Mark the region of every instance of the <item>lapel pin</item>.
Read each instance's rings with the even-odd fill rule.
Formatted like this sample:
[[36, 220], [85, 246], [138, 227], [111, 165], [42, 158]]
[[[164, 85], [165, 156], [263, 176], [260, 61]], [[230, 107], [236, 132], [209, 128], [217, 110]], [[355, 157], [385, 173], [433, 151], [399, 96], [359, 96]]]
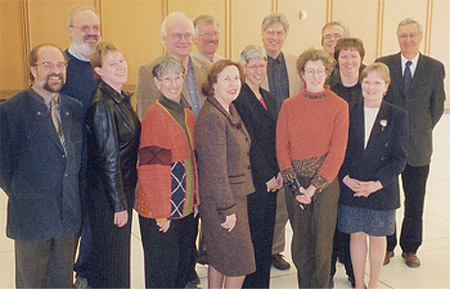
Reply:
[[380, 125], [382, 126], [382, 130], [383, 132], [386, 126], [387, 126], [388, 122], [386, 119], [382, 119], [380, 121]]

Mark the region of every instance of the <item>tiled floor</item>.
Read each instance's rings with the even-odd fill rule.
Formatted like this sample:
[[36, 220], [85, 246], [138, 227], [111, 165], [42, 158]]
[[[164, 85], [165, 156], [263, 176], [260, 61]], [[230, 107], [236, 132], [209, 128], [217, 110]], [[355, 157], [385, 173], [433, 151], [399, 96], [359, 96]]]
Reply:
[[[434, 130], [435, 141], [434, 146], [435, 150], [431, 166], [431, 173], [428, 184], [428, 194], [426, 200], [424, 222], [424, 243], [418, 252], [423, 264], [420, 268], [411, 269], [406, 266], [400, 256], [401, 252], [399, 248], [395, 250], [396, 255], [387, 266], [383, 268], [379, 284], [380, 288], [450, 288], [449, 274], [450, 244], [449, 209], [450, 203], [450, 116], [447, 112]], [[0, 199], [0, 288], [14, 288], [14, 264], [13, 241], [5, 237], [6, 209], [6, 195], [1, 191]], [[132, 288], [144, 288], [143, 260], [139, 229], [135, 216], [133, 225], [132, 250], [132, 261], [131, 268], [132, 272], [131, 283]], [[271, 288], [297, 288], [295, 268], [287, 271], [272, 270]], [[338, 271], [334, 281], [337, 288], [350, 288], [350, 284], [346, 279], [342, 265], [339, 265]], [[201, 287], [206, 288], [206, 266], [197, 266], [201, 279]], [[398, 210], [397, 215], [398, 225], [401, 219], [402, 211]], [[287, 247], [286, 256], [290, 259], [289, 245]], [[292, 234], [290, 228], [287, 231], [289, 241]]]

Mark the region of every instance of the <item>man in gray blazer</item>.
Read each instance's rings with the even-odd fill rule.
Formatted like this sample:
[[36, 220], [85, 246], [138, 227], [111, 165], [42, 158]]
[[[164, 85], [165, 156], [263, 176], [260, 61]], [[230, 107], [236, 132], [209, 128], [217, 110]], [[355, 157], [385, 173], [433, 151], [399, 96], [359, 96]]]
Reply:
[[64, 54], [58, 47], [48, 44], [36, 46], [29, 55], [31, 86], [0, 105], [0, 186], [8, 196], [7, 221], [7, 237], [14, 239], [15, 254], [16, 288], [72, 288], [74, 260], [77, 240], [81, 225], [81, 212], [79, 186], [79, 178], [82, 144], [82, 127], [84, 123], [83, 107], [80, 102], [59, 92], [65, 83], [67, 62]]
[[[419, 52], [420, 43], [423, 37], [423, 31], [421, 25], [415, 20], [408, 18], [400, 22], [397, 29], [397, 36], [400, 48], [400, 53], [383, 57], [376, 60], [385, 63], [390, 69], [392, 81], [387, 93], [385, 100], [406, 109], [409, 114], [409, 148], [406, 167], [401, 176], [405, 198], [404, 209], [404, 217], [401, 230], [400, 243], [402, 251], [402, 256], [409, 267], [419, 267], [421, 263], [416, 253], [422, 242], [422, 219], [427, 180], [429, 172], [429, 167], [432, 151], [432, 131], [443, 114], [445, 95], [443, 83], [445, 75], [444, 67], [442, 63]], [[385, 264], [389, 263], [389, 259], [393, 256], [393, 251], [397, 243], [396, 235], [388, 236], [388, 243]]]
[[[185, 68], [185, 83], [182, 95], [193, 111], [197, 118], [200, 109], [206, 98], [201, 89], [211, 65], [212, 64], [189, 56], [192, 47], [194, 32], [193, 22], [180, 12], [175, 12], [168, 15], [164, 20], [162, 24], [161, 31], [162, 41], [166, 49], [167, 55], [175, 55], [180, 58]], [[136, 95], [139, 117], [142, 120], [148, 107], [156, 101], [159, 96], [159, 92], [153, 80], [152, 71], [155, 61], [141, 65], [138, 70], [138, 75], [136, 91]]]
[[[281, 50], [288, 34], [289, 24], [286, 16], [278, 12], [274, 12], [266, 16], [263, 20], [261, 26], [261, 31], [263, 46], [268, 57], [267, 76], [263, 82], [261, 87], [271, 92], [276, 101], [276, 114], [278, 117], [282, 102], [287, 98], [297, 94], [301, 91], [302, 82], [297, 72], [296, 65], [297, 57], [291, 54], [283, 52]], [[272, 251], [272, 265], [276, 268], [282, 270], [286, 270], [290, 268], [290, 264], [287, 262], [282, 254], [285, 248], [285, 228], [288, 218], [284, 190], [282, 189], [278, 191], [277, 204], [277, 208]]]

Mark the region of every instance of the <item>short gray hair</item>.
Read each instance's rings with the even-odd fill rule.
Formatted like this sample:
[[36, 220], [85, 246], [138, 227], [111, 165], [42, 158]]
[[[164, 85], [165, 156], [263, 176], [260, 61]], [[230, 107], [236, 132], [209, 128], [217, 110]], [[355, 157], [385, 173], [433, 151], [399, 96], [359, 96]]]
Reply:
[[265, 59], [267, 62], [267, 55], [265, 51], [261, 46], [255, 45], [248, 45], [248, 46], [244, 48], [240, 54], [240, 61], [242, 65], [246, 67], [248, 63], [251, 59], [260, 58]]
[[156, 59], [156, 63], [153, 68], [152, 71], [152, 75], [158, 79], [170, 72], [180, 73], [184, 78], [185, 70], [185, 69], [181, 61], [177, 56], [173, 55], [167, 55], [165, 54]]
[[67, 18], [67, 26], [71, 26], [72, 25], [73, 17], [79, 13], [87, 10], [91, 11], [98, 17], [99, 17], [93, 8], [90, 7], [85, 5], [76, 5], [78, 6], [74, 6], [69, 10]]
[[269, 26], [275, 23], [280, 22], [283, 26], [285, 31], [288, 32], [289, 28], [289, 23], [285, 15], [281, 13], [277, 12], [273, 12], [265, 17], [262, 22], [261, 27], [261, 28], [264, 32], [267, 28]]
[[164, 20], [161, 26], [161, 36], [165, 37], [166, 35], [167, 37], [167, 22], [172, 21], [175, 19], [186, 21], [189, 25], [191, 29], [192, 34], [194, 34], [194, 26], [192, 22], [184, 13], [180, 12], [174, 12], [170, 14], [164, 19]]
[[213, 16], [209, 15], [200, 15], [193, 21], [194, 29], [194, 38], [197, 38], [198, 34], [198, 27], [203, 24], [214, 24], [217, 28], [218, 32], [220, 32], [219, 25], [219, 24], [215, 18]]
[[420, 33], [423, 33], [423, 29], [420, 23], [417, 21], [411, 18], [406, 18], [399, 22], [397, 29], [397, 34], [400, 27], [403, 26], [410, 24], [416, 24]]
[[325, 35], [324, 34], [326, 29], [333, 26], [338, 26], [342, 28], [343, 30], [343, 37], [348, 37], [349, 35], [347, 34], [349, 34], [347, 29], [341, 22], [337, 21], [331, 21], [329, 22], [328, 22], [322, 27], [321, 32], [321, 45], [323, 45]]

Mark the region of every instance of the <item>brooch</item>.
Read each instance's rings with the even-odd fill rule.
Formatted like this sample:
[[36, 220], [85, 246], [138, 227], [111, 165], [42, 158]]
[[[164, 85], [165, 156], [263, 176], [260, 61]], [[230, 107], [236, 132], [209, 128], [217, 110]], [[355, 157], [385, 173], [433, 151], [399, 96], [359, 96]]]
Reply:
[[387, 125], [388, 121], [386, 119], [382, 119], [380, 120], [380, 124], [382, 127], [382, 131], [384, 131], [384, 130]]

